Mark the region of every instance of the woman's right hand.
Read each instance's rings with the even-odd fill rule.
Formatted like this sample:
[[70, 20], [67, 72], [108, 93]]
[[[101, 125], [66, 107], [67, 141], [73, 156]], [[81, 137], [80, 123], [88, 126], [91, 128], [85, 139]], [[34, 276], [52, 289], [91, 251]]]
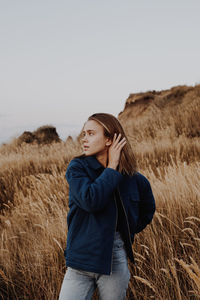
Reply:
[[119, 163], [121, 151], [124, 146], [125, 146], [126, 142], [125, 136], [120, 142], [121, 134], [119, 133], [118, 137], [116, 133], [115, 132], [111, 146], [109, 147], [108, 154], [108, 163], [107, 167], [110, 168], [116, 169]]

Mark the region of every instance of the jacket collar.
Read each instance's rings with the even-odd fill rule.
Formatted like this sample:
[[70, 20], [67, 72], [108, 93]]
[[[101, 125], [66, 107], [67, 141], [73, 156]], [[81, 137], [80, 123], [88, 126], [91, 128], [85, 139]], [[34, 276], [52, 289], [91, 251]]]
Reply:
[[97, 160], [95, 156], [85, 156], [84, 158], [89, 166], [90, 168], [97, 169], [104, 168], [104, 166]]

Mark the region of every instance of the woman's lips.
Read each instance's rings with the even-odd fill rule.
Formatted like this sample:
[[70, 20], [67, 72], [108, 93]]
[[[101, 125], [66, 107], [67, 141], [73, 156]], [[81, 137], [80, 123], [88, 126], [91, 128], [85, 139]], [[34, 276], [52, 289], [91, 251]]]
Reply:
[[87, 150], [89, 147], [90, 146], [84, 146], [84, 150]]

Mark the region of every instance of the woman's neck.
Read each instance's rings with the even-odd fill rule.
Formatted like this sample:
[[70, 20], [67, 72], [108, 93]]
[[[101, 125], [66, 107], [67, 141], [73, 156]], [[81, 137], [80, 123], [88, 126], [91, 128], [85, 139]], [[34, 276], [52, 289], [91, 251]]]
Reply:
[[106, 169], [108, 162], [108, 157], [107, 152], [96, 156], [96, 158]]

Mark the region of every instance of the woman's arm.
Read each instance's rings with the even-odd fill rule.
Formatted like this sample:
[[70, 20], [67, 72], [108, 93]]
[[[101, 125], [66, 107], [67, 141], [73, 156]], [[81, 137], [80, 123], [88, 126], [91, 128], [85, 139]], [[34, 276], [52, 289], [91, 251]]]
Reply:
[[111, 198], [111, 195], [115, 188], [116, 188], [123, 177], [123, 175], [116, 170], [108, 167], [104, 169], [100, 176], [93, 181], [89, 178], [84, 166], [82, 164], [78, 159], [73, 159], [70, 163], [67, 169], [66, 174], [66, 178], [69, 184], [69, 191], [72, 197], [71, 200], [75, 202], [77, 206], [88, 212], [95, 212], [99, 210], [102, 210]]

